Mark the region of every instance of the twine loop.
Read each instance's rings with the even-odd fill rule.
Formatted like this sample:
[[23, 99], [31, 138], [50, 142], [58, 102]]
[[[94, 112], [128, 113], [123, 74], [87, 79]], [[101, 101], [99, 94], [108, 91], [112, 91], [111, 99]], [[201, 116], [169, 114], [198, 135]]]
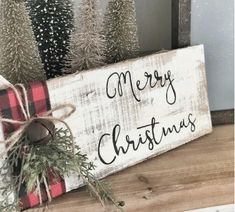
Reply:
[[[29, 108], [29, 102], [27, 93], [26, 89], [23, 84], [16, 84], [15, 86], [11, 85], [9, 86], [13, 91], [19, 103], [20, 108], [25, 120], [21, 121], [0, 117], [0, 122], [4, 123], [8, 123], [17, 125], [21, 126], [15, 131], [4, 141], [0, 141], [0, 143], [4, 143], [6, 147], [6, 148], [3, 153], [0, 154], [0, 158], [1, 158], [7, 154], [11, 149], [20, 139], [24, 134], [31, 122], [37, 119], [47, 120], [55, 122], [59, 122], [65, 125], [66, 127], [70, 132], [71, 137], [72, 141], [71, 142], [73, 146], [73, 152], [75, 151], [74, 148], [74, 139], [71, 128], [69, 126], [64, 120], [69, 117], [76, 111], [76, 107], [74, 105], [70, 104], [63, 104], [59, 105], [48, 111], [37, 116], [38, 117], [31, 116]], [[64, 109], [68, 109], [66, 108], [71, 109], [67, 112], [66, 112], [58, 117], [53, 117], [53, 113], [60, 110]], [[49, 201], [51, 200], [51, 196], [49, 190], [48, 184], [45, 179], [43, 179], [48, 197]], [[42, 200], [39, 180], [38, 182], [38, 186], [37, 191], [38, 191], [40, 204], [42, 204]], [[23, 92], [21, 93], [19, 92], [17, 88], [18, 88]]]

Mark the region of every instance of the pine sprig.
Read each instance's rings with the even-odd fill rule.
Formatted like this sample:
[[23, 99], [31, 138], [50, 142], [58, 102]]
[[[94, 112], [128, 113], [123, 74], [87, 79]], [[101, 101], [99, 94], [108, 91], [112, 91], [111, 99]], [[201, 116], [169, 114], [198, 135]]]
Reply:
[[[25, 184], [28, 193], [34, 191], [40, 195], [40, 185], [43, 184], [47, 187], [49, 183], [48, 174], [49, 169], [54, 175], [54, 179], [68, 175], [72, 171], [77, 173], [87, 187], [90, 194], [98, 199], [104, 207], [110, 203], [115, 206], [118, 210], [122, 210], [113, 196], [110, 188], [102, 181], [98, 181], [92, 173], [95, 168], [94, 164], [88, 161], [88, 156], [82, 153], [79, 147], [72, 142], [72, 137], [68, 129], [56, 129], [52, 140], [47, 144], [38, 146], [30, 144], [30, 142], [25, 135], [23, 136], [10, 151], [3, 165], [0, 169], [0, 173], [3, 177], [5, 187], [0, 188], [0, 192], [3, 194], [4, 198], [0, 203], [0, 211], [13, 211], [20, 210], [19, 205], [19, 193], [22, 184]], [[15, 194], [15, 197], [11, 197]]]

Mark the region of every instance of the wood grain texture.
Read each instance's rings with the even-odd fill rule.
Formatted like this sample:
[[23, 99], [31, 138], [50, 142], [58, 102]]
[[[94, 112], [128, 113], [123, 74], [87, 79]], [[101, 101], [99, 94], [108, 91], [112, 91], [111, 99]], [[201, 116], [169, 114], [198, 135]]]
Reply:
[[[233, 187], [234, 183], [233, 179], [234, 175], [234, 156], [233, 151], [234, 147], [233, 140], [234, 140], [233, 125], [218, 126], [214, 128], [213, 133], [169, 152], [156, 158], [147, 161], [127, 169], [112, 176], [107, 177], [106, 180], [111, 183], [115, 194], [121, 200], [125, 201], [125, 206], [124, 208], [126, 212], [171, 212], [175, 212], [228, 204], [232, 204], [234, 199]], [[71, 192], [53, 201], [47, 208], [40, 208], [28, 210], [30, 212], [54, 211], [59, 212], [103, 212], [103, 210], [95, 200], [91, 200], [83, 188], [78, 190]]]
[[191, 0], [172, 0], [172, 47], [173, 49], [180, 48], [188, 46], [190, 46], [191, 42]]
[[234, 124], [234, 109], [230, 109], [232, 110], [215, 111], [213, 111], [211, 112], [212, 122], [215, 127], [215, 125], [230, 124]]
[[[96, 166], [95, 174], [98, 178], [102, 178], [106, 176], [129, 167], [149, 158], [154, 157], [211, 132], [212, 128], [208, 102], [206, 77], [205, 72], [205, 66], [204, 49], [202, 45], [190, 47], [151, 55], [127, 61], [65, 77], [55, 79], [47, 82], [50, 97], [51, 107], [53, 108], [64, 103], [76, 105], [77, 111], [70, 117], [66, 121], [71, 128], [75, 138], [75, 142], [80, 146], [82, 152], [88, 155], [89, 160], [93, 162]], [[66, 192], [79, 187], [81, 183], [76, 175], [65, 176]], [[54, 117], [61, 115], [62, 111], [53, 114]], [[139, 90], [137, 85], [142, 88]]]

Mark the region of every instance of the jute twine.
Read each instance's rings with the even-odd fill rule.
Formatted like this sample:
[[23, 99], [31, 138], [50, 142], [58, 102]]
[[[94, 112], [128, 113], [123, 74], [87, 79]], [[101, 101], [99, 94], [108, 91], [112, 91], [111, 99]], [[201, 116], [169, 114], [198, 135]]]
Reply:
[[[11, 149], [20, 139], [26, 131], [31, 122], [35, 120], [35, 119], [48, 120], [50, 121], [63, 123], [70, 132], [72, 141], [71, 142], [73, 146], [73, 152], [74, 150], [74, 139], [71, 128], [69, 126], [64, 120], [69, 117], [76, 111], [76, 107], [74, 105], [70, 104], [62, 104], [44, 113], [40, 114], [40, 117], [33, 117], [30, 115], [29, 106], [29, 102], [27, 93], [26, 89], [23, 84], [16, 84], [15, 86], [9, 85], [9, 86], [13, 91], [15, 94], [20, 106], [20, 108], [24, 116], [25, 121], [20, 121], [11, 119], [7, 119], [0, 117], [0, 122], [8, 123], [13, 124], [21, 126], [14, 132], [4, 141], [0, 141], [0, 143], [4, 143], [6, 146], [6, 148], [4, 152], [0, 154], [0, 158], [1, 158], [7, 154]], [[44, 176], [43, 182], [45, 186], [49, 202], [52, 199], [50, 194], [49, 187], [47, 181]], [[70, 109], [70, 111], [63, 114], [58, 117], [53, 117], [53, 113], [60, 110], [64, 109], [68, 109], [66, 108]], [[42, 203], [42, 198], [40, 184], [39, 179], [38, 177], [37, 183], [37, 187], [36, 189], [39, 196], [39, 199], [41, 205]], [[22, 96], [17, 89], [17, 88], [22, 90]]]

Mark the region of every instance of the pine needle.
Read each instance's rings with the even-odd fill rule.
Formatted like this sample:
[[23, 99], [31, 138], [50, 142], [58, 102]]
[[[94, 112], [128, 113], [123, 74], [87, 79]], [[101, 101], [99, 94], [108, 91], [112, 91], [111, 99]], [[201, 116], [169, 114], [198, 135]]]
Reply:
[[[96, 179], [92, 173], [95, 169], [94, 164], [88, 161], [87, 155], [81, 153], [81, 151], [79, 147], [75, 145], [75, 153], [74, 150], [74, 146], [71, 135], [67, 129], [56, 129], [53, 139], [49, 143], [40, 146], [30, 145], [30, 143], [26, 136], [22, 137], [12, 149], [9, 153], [4, 165], [0, 169], [0, 174], [4, 176], [5, 182], [7, 186], [3, 188], [0, 188], [0, 192], [4, 193], [4, 200], [0, 202], [0, 211], [4, 211], [19, 210], [19, 192], [22, 184], [25, 184], [28, 193], [35, 191], [38, 187], [39, 183], [44, 184], [48, 193], [49, 189], [47, 183], [49, 182], [48, 175], [48, 171], [52, 172], [55, 178], [62, 177], [69, 174], [71, 171], [75, 171], [87, 187], [90, 194], [98, 199], [104, 208], [108, 205], [114, 205], [118, 210], [122, 210], [113, 196], [110, 187], [103, 182]], [[15, 199], [12, 200], [12, 194], [16, 193]]]

